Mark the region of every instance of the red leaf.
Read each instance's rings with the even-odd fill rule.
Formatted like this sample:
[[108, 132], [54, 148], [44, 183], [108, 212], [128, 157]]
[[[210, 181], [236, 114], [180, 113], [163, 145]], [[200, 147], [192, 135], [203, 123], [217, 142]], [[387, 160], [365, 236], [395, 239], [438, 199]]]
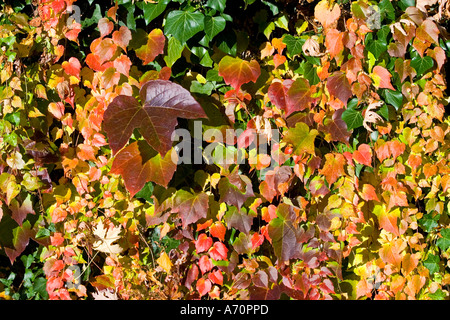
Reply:
[[112, 37], [113, 41], [120, 47], [125, 51], [132, 37], [131, 31], [125, 26], [121, 26], [119, 30], [113, 32]]
[[192, 97], [188, 91], [179, 85], [166, 80], [154, 80], [146, 83], [140, 90], [140, 96], [143, 106], [133, 97], [121, 95], [115, 98], [109, 105], [104, 114], [104, 128], [107, 134], [111, 148], [115, 155], [127, 143], [132, 134], [134, 129], [138, 128], [144, 138], [155, 150], [163, 155], [172, 148], [172, 143], [171, 136], [178, 122], [177, 117], [189, 119], [202, 118], [206, 118], [206, 115], [198, 102]]
[[113, 162], [110, 173], [121, 175], [124, 180], [127, 189], [132, 197], [144, 186], [146, 182], [151, 181], [166, 187], [170, 181], [176, 169], [176, 164], [172, 161], [170, 152], [168, 152], [164, 158], [160, 155], [151, 150], [145, 142], [142, 141], [131, 144], [117, 154]]
[[217, 261], [222, 260], [227, 260], [227, 258], [228, 248], [221, 242], [215, 242], [212, 249], [209, 252], [210, 257], [215, 260]]
[[151, 62], [160, 54], [164, 53], [165, 37], [161, 29], [153, 29], [148, 36], [147, 43], [136, 50], [136, 55], [142, 60], [144, 65], [146, 65]]
[[346, 105], [349, 98], [353, 95], [350, 84], [345, 74], [345, 73], [338, 71], [334, 72], [332, 76], [328, 78], [326, 86], [329, 93], [336, 97], [340, 100]]
[[312, 101], [311, 96], [311, 89], [308, 80], [302, 78], [298, 78], [289, 88], [287, 92], [286, 98], [286, 102], [285, 117], [287, 117], [292, 113], [297, 111], [301, 111], [307, 108]]
[[193, 282], [194, 281], [198, 278], [199, 272], [198, 268], [196, 264], [191, 264], [191, 265], [187, 274], [184, 286], [185, 285], [187, 289], [190, 289]]
[[69, 75], [74, 76], [79, 79], [80, 79], [81, 64], [80, 63], [78, 59], [74, 57], [71, 57], [68, 61], [64, 61], [62, 64], [62, 68], [64, 69], [65, 73]]
[[264, 241], [264, 236], [259, 234], [255, 232], [252, 236], [251, 239], [252, 245], [252, 249], [254, 250], [261, 245]]
[[371, 162], [372, 164], [372, 151], [369, 145], [365, 144], [361, 144], [358, 148], [358, 150], [355, 150], [353, 154], [353, 159], [358, 163], [363, 164], [367, 166], [372, 167]]
[[204, 274], [212, 269], [214, 266], [210, 258], [206, 255], [202, 255], [200, 259], [199, 260], [198, 264], [200, 268], [202, 274]]
[[290, 79], [287, 79], [282, 82], [274, 82], [269, 86], [268, 91], [268, 96], [271, 102], [277, 107], [282, 110], [287, 110], [287, 104], [286, 100], [287, 92], [294, 81]]
[[210, 292], [212, 285], [210, 280], [208, 279], [201, 278], [197, 281], [196, 288], [199, 293], [201, 297], [202, 296]]
[[114, 27], [114, 24], [106, 18], [101, 18], [98, 22], [98, 26], [100, 33], [101, 38], [102, 38], [111, 33]]
[[234, 58], [230, 56], [225, 56], [219, 63], [219, 76], [223, 77], [226, 84], [231, 85], [234, 89], [238, 90], [242, 84], [247, 83], [251, 81], [256, 82], [261, 73], [259, 64], [256, 60], [246, 61], [239, 58]]
[[221, 222], [217, 221], [211, 226], [210, 226], [209, 230], [212, 236], [217, 238], [221, 240], [222, 241], [224, 241], [226, 232], [226, 228]]
[[208, 274], [208, 277], [211, 281], [212, 282], [219, 285], [223, 285], [223, 275], [221, 271], [220, 270], [216, 270]]
[[212, 238], [208, 237], [206, 234], [202, 233], [203, 234], [200, 234], [198, 238], [195, 242], [195, 244], [196, 252], [199, 253], [207, 251], [211, 246], [213, 241], [212, 242]]

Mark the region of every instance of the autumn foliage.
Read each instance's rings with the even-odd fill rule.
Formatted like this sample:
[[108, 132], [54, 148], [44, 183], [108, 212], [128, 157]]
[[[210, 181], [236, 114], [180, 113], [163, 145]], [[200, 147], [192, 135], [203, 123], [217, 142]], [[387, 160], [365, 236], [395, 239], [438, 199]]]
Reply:
[[[35, 0], [31, 1], [8, 1], [0, 5], [0, 297], [6, 299], [431, 299], [449, 299], [450, 197], [449, 117], [445, 71], [450, 44], [445, 26], [449, 14], [445, 1], [408, 0], [372, 2], [367, 0], [349, 1], [232, 0], [182, 1], [107, 1]], [[193, 163], [176, 162], [187, 155], [176, 153], [182, 141], [174, 138], [178, 128], [200, 138], [183, 145]], [[224, 154], [233, 162], [219, 161]]]

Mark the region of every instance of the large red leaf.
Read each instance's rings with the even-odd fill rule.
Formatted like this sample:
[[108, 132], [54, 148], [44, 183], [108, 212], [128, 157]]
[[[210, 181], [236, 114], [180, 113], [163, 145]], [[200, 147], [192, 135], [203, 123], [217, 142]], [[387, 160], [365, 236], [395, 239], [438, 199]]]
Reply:
[[163, 157], [150, 148], [144, 141], [132, 143], [118, 153], [114, 160], [110, 173], [121, 175], [125, 182], [125, 186], [133, 197], [144, 186], [146, 182], [151, 181], [166, 187], [170, 181], [176, 169], [176, 163], [172, 162], [171, 152], [169, 152]]
[[145, 139], [153, 148], [164, 156], [172, 147], [172, 143], [171, 136], [174, 131], [177, 124], [177, 117], [190, 119], [201, 118], [206, 118], [206, 115], [198, 102], [192, 97], [188, 91], [179, 85], [166, 80], [153, 80], [146, 83], [142, 88], [140, 92], [140, 98], [143, 104], [133, 97], [121, 95], [115, 98], [110, 104], [104, 114], [104, 130], [106, 131], [112, 151], [115, 155], [119, 150], [125, 146], [132, 134], [134, 129], [139, 129], [142, 135]]
[[256, 60], [246, 61], [239, 58], [234, 58], [230, 56], [225, 56], [219, 63], [219, 76], [223, 77], [226, 84], [230, 85], [236, 90], [241, 87], [242, 84], [252, 81], [252, 82], [256, 82], [261, 73], [259, 64]]

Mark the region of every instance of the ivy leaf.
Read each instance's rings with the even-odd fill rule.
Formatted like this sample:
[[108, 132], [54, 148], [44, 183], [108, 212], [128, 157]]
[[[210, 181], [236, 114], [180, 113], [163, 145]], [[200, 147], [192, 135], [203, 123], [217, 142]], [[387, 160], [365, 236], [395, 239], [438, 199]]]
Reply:
[[130, 192], [130, 196], [132, 197], [143, 188], [146, 182], [150, 181], [166, 187], [170, 181], [176, 169], [176, 164], [172, 160], [172, 155], [170, 151], [163, 157], [150, 148], [143, 140], [129, 145], [118, 153], [114, 159], [110, 173], [121, 175], [124, 180], [126, 189]]
[[234, 89], [238, 90], [242, 84], [252, 81], [252, 82], [256, 82], [261, 73], [259, 64], [256, 60], [246, 61], [239, 58], [234, 58], [230, 56], [225, 56], [219, 63], [219, 76], [223, 77], [226, 84], [231, 85]]
[[24, 251], [27, 246], [29, 242], [30, 237], [33, 237], [35, 233], [32, 229], [30, 224], [27, 220], [23, 222], [22, 226], [15, 227], [12, 232], [13, 234], [12, 242], [14, 247], [13, 249], [6, 247], [4, 249], [6, 254], [10, 260], [11, 264], [13, 264], [14, 260]]
[[298, 78], [289, 88], [286, 95], [286, 102], [285, 117], [287, 117], [292, 113], [297, 111], [301, 111], [308, 107], [308, 106], [311, 101], [311, 95], [309, 81], [303, 78]]
[[183, 45], [191, 38], [196, 34], [204, 29], [204, 15], [199, 12], [191, 12], [178, 10], [174, 10], [167, 15], [165, 24], [164, 29], [164, 33], [173, 35]]
[[427, 56], [426, 56], [422, 58], [418, 55], [414, 57], [413, 57], [410, 65], [416, 70], [417, 74], [417, 76], [421, 76], [423, 74], [428, 70], [433, 67], [434, 63], [433, 59], [431, 57]]
[[204, 21], [204, 30], [206, 35], [208, 36], [209, 40], [211, 40], [219, 33], [225, 29], [226, 24], [226, 20], [222, 17], [221, 16], [213, 17], [209, 16], [205, 16]]
[[283, 38], [283, 43], [285, 43], [286, 44], [288, 53], [292, 56], [298, 55], [302, 53], [303, 52], [302, 47], [306, 40], [301, 38], [295, 37], [289, 34], [285, 34]]
[[220, 179], [218, 185], [220, 196], [221, 201], [234, 206], [240, 210], [245, 201], [250, 197], [254, 196], [251, 180], [247, 176], [243, 175], [238, 178], [242, 181], [240, 184], [235, 182], [234, 178], [232, 184], [229, 179], [230, 178], [224, 177]]
[[153, 61], [158, 55], [163, 53], [165, 44], [165, 38], [162, 30], [158, 29], [153, 29], [148, 36], [147, 43], [136, 50], [135, 51], [137, 56], [142, 60], [144, 65], [145, 65]]
[[446, 251], [450, 246], [450, 229], [443, 229], [445, 230], [441, 230], [440, 235], [441, 233], [442, 238], [440, 238], [436, 241], [436, 245], [443, 251]]
[[171, 136], [174, 131], [177, 124], [177, 117], [189, 119], [202, 118], [206, 118], [206, 115], [199, 103], [192, 97], [188, 91], [179, 85], [166, 80], [152, 80], [141, 86], [140, 95], [143, 106], [133, 97], [122, 95], [117, 96], [110, 104], [104, 114], [104, 128], [107, 134], [111, 148], [114, 155], [127, 143], [132, 134], [134, 129], [139, 129], [142, 135], [149, 144], [158, 152], [164, 156], [170, 149], [172, 145]]
[[[344, 111], [343, 109], [338, 109], [333, 114], [332, 119], [328, 118], [324, 120], [323, 125], [319, 124], [318, 131], [323, 131], [328, 134], [332, 141], [339, 141], [349, 146], [349, 139], [352, 133], [348, 130], [346, 122], [342, 120], [342, 115]], [[326, 136], [325, 139], [329, 141]]]
[[146, 24], [148, 25], [148, 24], [162, 13], [163, 13], [167, 6], [167, 4], [171, 1], [169, 0], [161, 0], [156, 3], [141, 2], [137, 2], [136, 4], [139, 8], [143, 10], [144, 18]]
[[181, 57], [183, 50], [186, 47], [180, 43], [175, 37], [170, 37], [168, 44], [167, 55], [164, 56], [164, 60], [166, 63], [168, 67], [172, 67], [175, 62]]
[[305, 152], [311, 154], [315, 154], [314, 148], [314, 144], [315, 138], [318, 134], [318, 131], [315, 129], [310, 130], [307, 124], [301, 122], [297, 122], [294, 128], [290, 128], [283, 137], [283, 141], [287, 143], [291, 143], [294, 149], [293, 153], [297, 155], [301, 155], [305, 153]]
[[398, 91], [388, 90], [390, 89], [385, 89], [382, 93], [385, 99], [385, 102], [391, 105], [397, 110], [398, 110], [402, 107], [403, 103], [403, 96], [402, 92]]
[[368, 51], [372, 53], [375, 58], [378, 59], [381, 55], [381, 54], [387, 50], [387, 44], [384, 42], [380, 40], [373, 40], [368, 43], [366, 47]]
[[329, 53], [330, 53], [330, 57], [331, 59], [340, 54], [344, 48], [343, 38], [344, 34], [344, 33], [339, 31], [336, 29], [331, 29], [327, 31], [326, 36], [325, 43]]
[[353, 159], [358, 163], [371, 167], [372, 165], [372, 151], [369, 145], [365, 144], [361, 144], [358, 148], [358, 149], [354, 151], [353, 155]]
[[430, 214], [425, 214], [418, 222], [420, 223], [419, 224], [423, 230], [429, 233], [430, 232], [435, 228], [438, 226], [438, 222], [440, 218], [440, 215], [438, 214], [433, 215], [433, 213], [428, 213]]
[[429, 272], [430, 276], [437, 272], [439, 272], [439, 267], [440, 259], [438, 255], [434, 255], [430, 253], [425, 261], [423, 261], [424, 266], [429, 270]]
[[[333, 73], [333, 75], [329, 77], [326, 86], [329, 92], [340, 100], [346, 105], [349, 98], [353, 95], [352, 91], [351, 86], [344, 72], [338, 71]], [[350, 131], [350, 126], [349, 129]]]
[[380, 227], [392, 233], [397, 236], [401, 236], [400, 235], [397, 222], [400, 217], [400, 211], [398, 208], [392, 211], [386, 210], [386, 208], [385, 207], [380, 205], [376, 205], [373, 210], [374, 214], [377, 216]]
[[363, 126], [363, 123], [364, 119], [360, 111], [354, 109], [353, 105], [352, 107], [347, 108], [342, 114], [342, 119], [347, 125], [348, 130], [350, 130]]

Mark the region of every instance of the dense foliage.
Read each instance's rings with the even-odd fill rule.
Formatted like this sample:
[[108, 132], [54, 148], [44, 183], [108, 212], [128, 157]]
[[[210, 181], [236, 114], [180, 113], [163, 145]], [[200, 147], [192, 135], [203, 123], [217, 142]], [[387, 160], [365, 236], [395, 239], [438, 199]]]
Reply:
[[[434, 0], [369, 1], [213, 0], [100, 1], [50, 0], [11, 1], [1, 4], [0, 21], [0, 298], [9, 299], [444, 299], [449, 298], [450, 210], [450, 151], [445, 68], [450, 44], [444, 27], [448, 17], [447, 2]], [[190, 133], [177, 141], [179, 132]]]

